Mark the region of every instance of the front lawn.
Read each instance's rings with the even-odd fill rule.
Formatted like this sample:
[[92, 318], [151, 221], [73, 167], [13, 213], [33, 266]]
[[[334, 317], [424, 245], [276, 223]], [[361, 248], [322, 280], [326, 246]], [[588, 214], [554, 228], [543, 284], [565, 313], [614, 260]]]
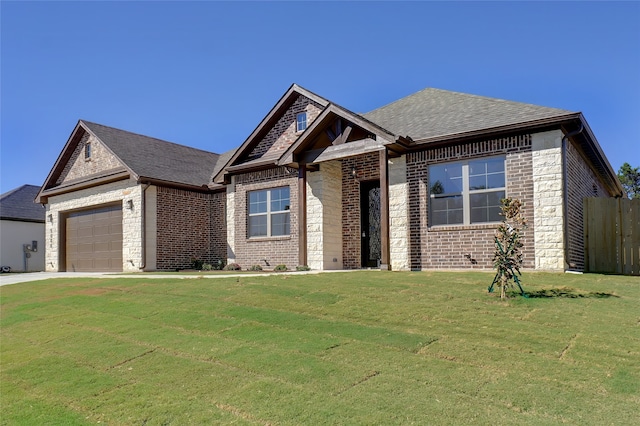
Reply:
[[535, 298], [515, 297], [505, 302], [485, 292], [493, 277], [492, 273], [398, 272], [365, 271], [314, 275], [246, 276], [227, 278], [174, 279], [170, 278], [57, 279], [1, 287], [0, 352], [0, 422], [7, 425], [64, 424], [182, 425], [187, 424], [540, 424], [632, 424], [638, 421], [640, 402], [640, 277], [528, 273], [523, 276], [523, 285]]

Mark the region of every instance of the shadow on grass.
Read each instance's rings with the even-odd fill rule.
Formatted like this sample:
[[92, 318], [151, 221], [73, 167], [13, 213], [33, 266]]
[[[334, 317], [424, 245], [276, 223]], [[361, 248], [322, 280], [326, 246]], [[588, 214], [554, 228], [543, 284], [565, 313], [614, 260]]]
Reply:
[[534, 291], [526, 291], [525, 293], [527, 298], [609, 298], [611, 297], [618, 298], [620, 297], [612, 293], [598, 292], [580, 292], [572, 288], [566, 287], [559, 288], [545, 289]]

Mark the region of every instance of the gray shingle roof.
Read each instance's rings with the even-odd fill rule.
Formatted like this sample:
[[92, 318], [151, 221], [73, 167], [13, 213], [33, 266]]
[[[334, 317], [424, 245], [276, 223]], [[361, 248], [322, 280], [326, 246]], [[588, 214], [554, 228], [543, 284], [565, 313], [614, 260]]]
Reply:
[[408, 136], [416, 140], [493, 128], [561, 116], [572, 113], [570, 111], [455, 92], [431, 88], [427, 88], [382, 107], [361, 115], [369, 120], [391, 131], [399, 136]]
[[24, 185], [0, 195], [0, 215], [1, 219], [29, 221], [32, 222], [40, 222], [44, 223], [45, 219], [45, 210], [42, 205], [36, 203], [35, 199], [38, 194], [40, 187], [32, 185]]
[[206, 151], [150, 137], [129, 132], [87, 121], [80, 121], [93, 133], [138, 176], [159, 180], [197, 186], [206, 186], [210, 181], [213, 172], [219, 164], [220, 155]]

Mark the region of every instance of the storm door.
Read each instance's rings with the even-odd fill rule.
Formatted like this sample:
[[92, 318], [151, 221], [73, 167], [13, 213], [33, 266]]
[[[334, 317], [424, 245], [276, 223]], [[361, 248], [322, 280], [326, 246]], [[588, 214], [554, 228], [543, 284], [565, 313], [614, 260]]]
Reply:
[[361, 193], [360, 197], [361, 201], [361, 243], [362, 267], [379, 267], [381, 256], [381, 221], [380, 185], [379, 181], [361, 182]]

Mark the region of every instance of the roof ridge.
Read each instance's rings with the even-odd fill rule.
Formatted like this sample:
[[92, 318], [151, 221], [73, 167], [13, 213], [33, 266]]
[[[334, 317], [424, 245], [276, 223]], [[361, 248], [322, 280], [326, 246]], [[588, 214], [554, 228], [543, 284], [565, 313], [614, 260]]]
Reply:
[[202, 149], [175, 142], [169, 141], [155, 137], [146, 135], [139, 133], [126, 130], [115, 127], [102, 124], [82, 119], [78, 120], [83, 123], [90, 128], [92, 124], [93, 125], [100, 126], [105, 128], [114, 130], [145, 138], [152, 139], [156, 141], [174, 145], [190, 149], [191, 150], [203, 152], [209, 154], [220, 156], [220, 154]]
[[396, 100], [367, 112], [362, 114], [366, 115], [385, 108], [427, 91], [437, 92], [465, 97], [469, 98], [473, 98], [499, 103], [526, 105], [538, 108], [544, 108], [569, 112], [578, 112], [561, 108], [551, 107], [526, 102], [516, 101], [474, 94], [431, 87], [427, 87], [425, 88]]
[[575, 111], [566, 110], [562, 108], [550, 107], [544, 105], [540, 105], [527, 102], [517, 101], [474, 94], [462, 92], [452, 91], [444, 89], [435, 88], [431, 88], [432, 90], [447, 93], [459, 95], [467, 97], [475, 98], [493, 102], [513, 104], [526, 105], [535, 107], [540, 108], [545, 108], [564, 111], [569, 112], [577, 112]]
[[[415, 92], [414, 92], [401, 98], [397, 99], [367, 112], [359, 113], [361, 115], [366, 115], [378, 110], [385, 108], [392, 105], [400, 102], [410, 97], [411, 97], [428, 90], [433, 90], [435, 89], [433, 88], [427, 87]], [[436, 89], [434, 90], [439, 90], [440, 89]]]

